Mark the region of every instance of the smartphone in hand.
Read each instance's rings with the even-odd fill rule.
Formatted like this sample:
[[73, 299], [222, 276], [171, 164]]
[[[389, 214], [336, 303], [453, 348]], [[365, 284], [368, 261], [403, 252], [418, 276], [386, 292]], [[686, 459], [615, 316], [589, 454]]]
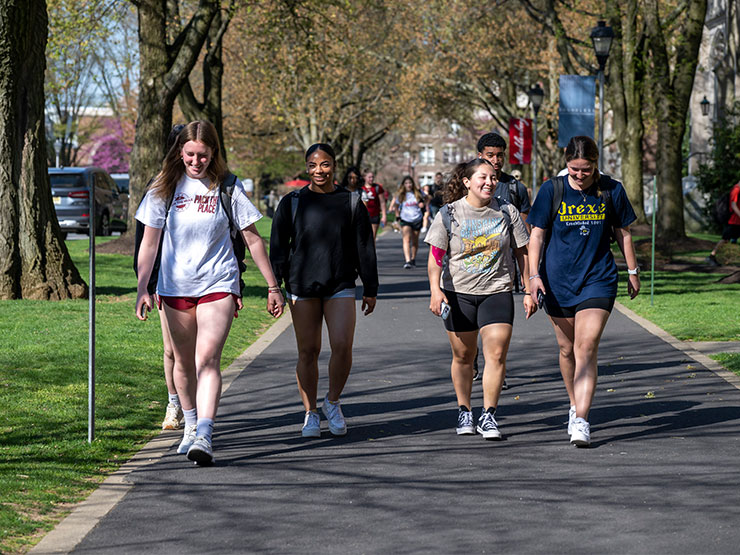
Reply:
[[441, 309], [440, 316], [444, 321], [448, 318], [450, 311], [450, 305], [443, 301], [441, 304]]
[[539, 309], [543, 309], [544, 299], [544, 295], [541, 289], [539, 289], [537, 295], [537, 304]]

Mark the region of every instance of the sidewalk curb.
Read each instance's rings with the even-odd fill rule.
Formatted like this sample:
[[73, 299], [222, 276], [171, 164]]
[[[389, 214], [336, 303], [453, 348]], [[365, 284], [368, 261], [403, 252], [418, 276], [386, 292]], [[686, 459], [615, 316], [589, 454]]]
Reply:
[[[182, 435], [176, 431], [162, 431], [129, 460], [107, 478], [83, 501], [75, 507], [73, 511], [44, 536], [42, 540], [29, 551], [30, 554], [70, 553], [110, 510], [120, 501], [134, 485], [126, 480], [128, 476], [133, 471], [153, 463], [161, 458]], [[264, 333], [221, 373], [224, 393], [237, 377], [286, 329], [292, 324], [290, 312], [286, 311], [282, 317], [268, 328]]]
[[653, 323], [642, 317], [618, 302], [615, 302], [615, 308], [630, 319], [654, 335], [658, 337], [708, 369], [723, 379], [736, 388], [740, 390], [740, 377], [729, 371], [717, 362], [695, 349], [690, 343], [679, 340]]

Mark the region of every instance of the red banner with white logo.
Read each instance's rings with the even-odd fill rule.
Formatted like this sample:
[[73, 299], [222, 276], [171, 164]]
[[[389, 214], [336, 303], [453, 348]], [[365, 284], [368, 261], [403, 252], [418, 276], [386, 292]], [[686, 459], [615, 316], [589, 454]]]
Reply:
[[532, 120], [525, 118], [510, 118], [509, 125], [509, 164], [514, 165], [531, 164], [532, 142]]

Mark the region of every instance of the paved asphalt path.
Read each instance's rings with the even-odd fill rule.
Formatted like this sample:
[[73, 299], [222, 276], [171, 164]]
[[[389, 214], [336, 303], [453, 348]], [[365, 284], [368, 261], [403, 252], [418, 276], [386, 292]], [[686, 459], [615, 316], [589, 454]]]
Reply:
[[[322, 416], [322, 438], [301, 439], [302, 409], [294, 381], [295, 341], [290, 327], [238, 377], [223, 398], [214, 439], [217, 465], [201, 469], [175, 453], [176, 437], [169, 453], [156, 463], [129, 475], [135, 486], [78, 546], [77, 553], [425, 553], [738, 553], [740, 541], [740, 391], [614, 310], [601, 343], [600, 381], [591, 415], [592, 449], [570, 447], [565, 425], [569, 404], [557, 370], [556, 343], [543, 313], [525, 323], [519, 295], [514, 334], [508, 360], [510, 389], [503, 394], [496, 417], [507, 438], [499, 443], [454, 433], [457, 409], [449, 374], [449, 347], [440, 319], [430, 314], [424, 267], [403, 271], [400, 236], [389, 232], [378, 241], [381, 286], [376, 313], [358, 317], [354, 366], [342, 400], [350, 431], [344, 439], [331, 437]], [[321, 355], [320, 398], [325, 394], [327, 353]], [[482, 401], [480, 382], [474, 383], [474, 411], [477, 417]]]

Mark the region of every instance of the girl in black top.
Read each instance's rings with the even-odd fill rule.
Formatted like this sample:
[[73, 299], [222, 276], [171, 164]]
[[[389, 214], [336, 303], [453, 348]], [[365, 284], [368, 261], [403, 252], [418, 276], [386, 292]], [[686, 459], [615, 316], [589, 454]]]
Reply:
[[279, 284], [284, 281], [298, 348], [296, 372], [299, 391], [306, 411], [302, 431], [304, 437], [320, 437], [320, 420], [317, 408], [318, 362], [321, 344], [322, 319], [326, 321], [332, 351], [329, 363], [329, 390], [324, 399], [322, 409], [333, 435], [346, 435], [346, 424], [338, 401], [350, 373], [355, 322], [355, 281], [359, 274], [363, 284], [362, 311], [367, 315], [374, 311], [378, 286], [377, 267], [373, 235], [367, 210], [356, 194], [334, 184], [335, 156], [331, 146], [324, 144], [315, 144], [306, 151], [307, 170], [311, 183], [298, 192], [285, 196], [278, 206], [273, 222], [270, 246], [270, 259]]

